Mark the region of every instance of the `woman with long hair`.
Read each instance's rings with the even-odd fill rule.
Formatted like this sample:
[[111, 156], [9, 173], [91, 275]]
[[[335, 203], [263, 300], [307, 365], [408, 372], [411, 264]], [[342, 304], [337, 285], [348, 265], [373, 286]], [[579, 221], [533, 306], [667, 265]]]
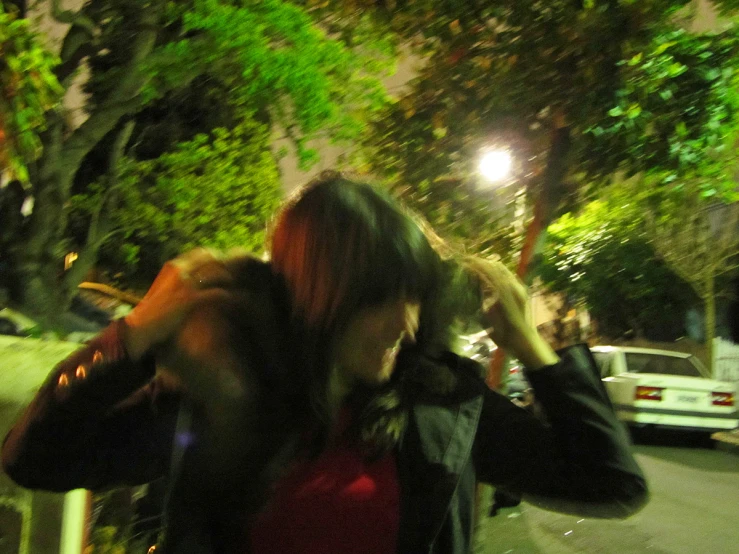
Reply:
[[[628, 437], [613, 413], [587, 347], [578, 345], [555, 354], [526, 318], [526, 290], [501, 265], [481, 260], [443, 256], [433, 233], [381, 189], [331, 173], [306, 186], [285, 203], [272, 228], [266, 261], [248, 255], [223, 257], [206, 250], [196, 250], [166, 264], [136, 309], [56, 367], [5, 440], [2, 462], [7, 473], [24, 487], [59, 491], [146, 483], [165, 474], [169, 480], [163, 548], [167, 553], [459, 553], [470, 552], [477, 481], [522, 493], [525, 499], [546, 508], [596, 517], [625, 517], [637, 511], [648, 498], [644, 477], [629, 451]], [[549, 422], [547, 426], [484, 385], [478, 363], [453, 353], [460, 326], [474, 320], [489, 329], [492, 339], [523, 363]]]

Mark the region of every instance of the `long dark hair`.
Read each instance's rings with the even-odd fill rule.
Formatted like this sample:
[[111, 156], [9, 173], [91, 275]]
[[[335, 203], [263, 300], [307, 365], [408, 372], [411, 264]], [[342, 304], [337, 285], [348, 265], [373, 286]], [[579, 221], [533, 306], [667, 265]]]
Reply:
[[[319, 430], [319, 446], [325, 439], [332, 419], [327, 400], [333, 343], [359, 309], [402, 297], [417, 299], [421, 304], [419, 327], [413, 351], [419, 355], [433, 356], [450, 348], [451, 330], [456, 314], [478, 301], [462, 291], [470, 289], [457, 265], [441, 257], [416, 219], [384, 190], [376, 186], [347, 178], [336, 172], [328, 172], [299, 191], [284, 205], [271, 232], [270, 257], [273, 270], [284, 281], [291, 303], [292, 323], [300, 343], [301, 371], [306, 371], [313, 419]], [[408, 372], [400, 364], [389, 384], [380, 388], [356, 390], [353, 396], [356, 407], [354, 432], [373, 454], [379, 454], [394, 446], [402, 434], [407, 416], [404, 406], [403, 383]], [[415, 358], [401, 352], [400, 361]]]

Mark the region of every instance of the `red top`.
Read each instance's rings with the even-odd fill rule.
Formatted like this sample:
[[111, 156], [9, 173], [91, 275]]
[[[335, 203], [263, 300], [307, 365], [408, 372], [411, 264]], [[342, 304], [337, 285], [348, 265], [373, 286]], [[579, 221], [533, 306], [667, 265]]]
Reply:
[[399, 486], [395, 455], [390, 454], [375, 462], [367, 463], [358, 451], [343, 440], [314, 460], [300, 463], [279, 482], [272, 499], [253, 525], [251, 530], [252, 552], [256, 554], [322, 554], [331, 553], [354, 554], [396, 554], [399, 519]]

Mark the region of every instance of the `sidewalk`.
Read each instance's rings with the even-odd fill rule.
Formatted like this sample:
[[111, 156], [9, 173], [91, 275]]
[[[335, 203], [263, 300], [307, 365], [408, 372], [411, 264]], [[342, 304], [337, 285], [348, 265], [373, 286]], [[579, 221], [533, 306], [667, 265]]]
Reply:
[[712, 439], [716, 440], [716, 448], [729, 452], [739, 454], [739, 428], [731, 431], [727, 431], [717, 432], [712, 435]]

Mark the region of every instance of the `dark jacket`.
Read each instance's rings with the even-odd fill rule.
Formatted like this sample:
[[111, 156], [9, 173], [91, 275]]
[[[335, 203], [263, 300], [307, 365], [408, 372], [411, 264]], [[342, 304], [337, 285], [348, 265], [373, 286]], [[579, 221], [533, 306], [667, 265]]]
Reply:
[[[400, 554], [470, 552], [476, 482], [481, 481], [524, 493], [525, 499], [545, 508], [591, 517], [623, 518], [639, 510], [647, 501], [647, 487], [641, 471], [631, 455], [627, 433], [615, 417], [587, 347], [578, 345], [561, 352], [561, 363], [527, 374], [552, 426], [546, 426], [496, 392], [489, 390], [480, 378], [477, 363], [448, 353], [441, 361], [453, 368], [459, 379], [452, 395], [419, 394], [414, 401], [409, 424], [397, 452], [401, 491]], [[236, 480], [198, 445], [219, 440], [208, 436], [206, 419], [198, 410], [182, 412], [182, 394], [156, 373], [153, 358], [135, 364], [128, 360], [120, 342], [121, 323], [115, 323], [89, 344], [58, 365], [3, 442], [2, 465], [9, 476], [25, 488], [63, 491], [80, 488], [92, 489], [145, 483], [174, 471], [166, 552], [170, 554], [231, 552], [219, 536], [234, 535], [248, 528], [246, 515], [252, 495], [255, 506], [262, 491], [234, 486]], [[281, 456], [279, 446], [288, 435], [276, 440], [273, 432], [263, 433], [250, 450], [239, 449], [241, 474], [263, 477], [269, 470], [268, 459]], [[271, 416], [281, 413], [279, 402], [259, 409]], [[241, 436], [261, 435], [257, 419], [253, 429], [245, 429]], [[192, 421], [183, 423], [182, 413], [192, 415]], [[179, 460], [172, 461], [173, 443]], [[246, 537], [234, 540], [243, 547]]]

